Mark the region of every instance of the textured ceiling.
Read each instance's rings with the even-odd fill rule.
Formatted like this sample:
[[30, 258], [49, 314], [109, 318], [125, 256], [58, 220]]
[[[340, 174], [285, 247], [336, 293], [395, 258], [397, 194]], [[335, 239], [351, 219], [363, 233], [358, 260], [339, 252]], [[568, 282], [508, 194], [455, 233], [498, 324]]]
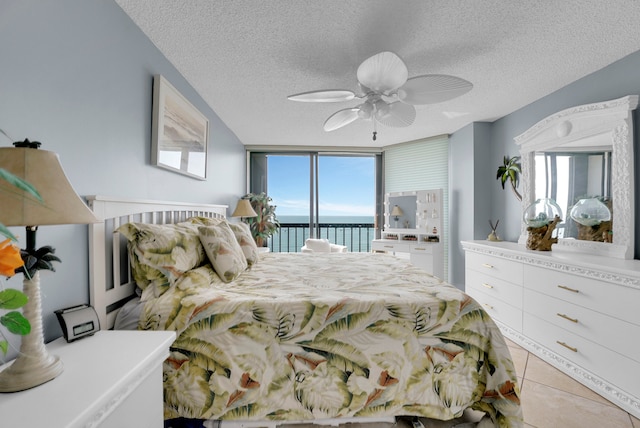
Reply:
[[[535, 1], [489, 0], [414, 0], [392, 1], [370, 0], [189, 0], [115, 0], [181, 73], [245, 145], [288, 145], [380, 147], [456, 131], [474, 121], [493, 121], [621, 58], [640, 49], [640, 2], [636, 0], [539, 0]], [[358, 101], [327, 104], [298, 103], [287, 100], [287, 95], [317, 89], [356, 89], [356, 69], [365, 58], [385, 50], [394, 52], [403, 58], [409, 70], [409, 77], [424, 74], [452, 74], [474, 83], [473, 91], [445, 103], [417, 107], [416, 123], [406, 128], [378, 127], [378, 141], [371, 140], [372, 123], [359, 120], [338, 130], [327, 133], [321, 129], [325, 119], [337, 110], [358, 105]]]

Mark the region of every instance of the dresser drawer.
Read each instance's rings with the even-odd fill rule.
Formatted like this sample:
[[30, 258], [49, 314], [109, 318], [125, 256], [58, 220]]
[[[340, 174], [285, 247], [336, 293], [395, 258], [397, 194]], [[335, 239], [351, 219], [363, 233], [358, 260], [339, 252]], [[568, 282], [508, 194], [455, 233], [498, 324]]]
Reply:
[[570, 362], [593, 373], [626, 392], [636, 396], [640, 396], [640, 363], [611, 350], [587, 340], [579, 336], [525, 312], [523, 318], [523, 334], [555, 353], [566, 359]]
[[423, 243], [413, 243], [415, 244], [410, 244], [410, 252], [413, 254], [429, 254], [429, 255], [433, 254], [433, 250], [434, 246], [433, 244]]
[[514, 307], [503, 301], [487, 294], [476, 288], [470, 288], [465, 292], [470, 296], [475, 299], [492, 318], [503, 323], [512, 329], [518, 332], [522, 332], [522, 310]]
[[598, 280], [552, 270], [536, 266], [526, 265], [524, 269], [524, 287], [592, 310], [612, 316], [636, 325], [640, 325], [640, 316], [637, 306], [640, 299], [640, 290], [622, 286]]
[[499, 299], [513, 306], [521, 309], [523, 302], [522, 286], [520, 286], [484, 273], [471, 270], [466, 270], [465, 276], [466, 278], [466, 289], [474, 288], [488, 295]]
[[433, 275], [434, 275], [434, 266], [433, 255], [430, 253], [417, 253], [411, 252], [409, 259], [411, 263], [415, 266], [420, 268]]
[[406, 243], [389, 241], [383, 241], [374, 240], [372, 243], [372, 249], [376, 251], [399, 252], [403, 252], [410, 253], [410, 244]]
[[640, 326], [635, 325], [555, 298], [525, 288], [524, 292], [525, 302], [525, 312], [535, 316], [595, 343], [615, 351], [639, 362], [640, 362], [640, 343], [637, 339], [640, 335]]
[[512, 283], [518, 285], [522, 285], [523, 271], [523, 265], [521, 262], [509, 260], [497, 257], [471, 252], [466, 252], [465, 256], [466, 260], [465, 264], [466, 268], [492, 276]]

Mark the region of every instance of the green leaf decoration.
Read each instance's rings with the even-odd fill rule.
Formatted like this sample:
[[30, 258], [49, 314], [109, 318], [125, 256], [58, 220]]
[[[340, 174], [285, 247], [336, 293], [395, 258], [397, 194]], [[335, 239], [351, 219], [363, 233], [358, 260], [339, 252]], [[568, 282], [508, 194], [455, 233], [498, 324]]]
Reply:
[[1, 234], [10, 239], [13, 241], [17, 241], [17, 238], [12, 234], [8, 228], [1, 223], [0, 224], [0, 234]]
[[0, 340], [0, 350], [2, 351], [3, 355], [6, 355], [8, 351], [8, 343], [6, 340], [2, 340], [1, 342]]
[[509, 158], [508, 156], [504, 156], [503, 160], [503, 164], [498, 167], [496, 178], [501, 181], [502, 188], [504, 189], [506, 181], [510, 181], [511, 188], [518, 200], [522, 200], [521, 194], [517, 191], [517, 187], [519, 183], [519, 175], [521, 172], [520, 156], [516, 156]]
[[22, 292], [14, 289], [8, 289], [0, 291], [0, 309], [17, 309], [23, 306], [27, 303], [28, 299], [26, 295]]
[[7, 313], [3, 316], [0, 317], [0, 324], [6, 327], [8, 331], [14, 334], [21, 335], [25, 335], [29, 334], [31, 330], [31, 326], [29, 322], [21, 313], [16, 311], [12, 311]]
[[31, 195], [36, 199], [41, 202], [43, 202], [41, 195], [38, 192], [31, 184], [24, 180], [16, 176], [8, 171], [4, 169], [0, 168], [0, 178], [7, 182], [13, 186], [21, 190], [26, 192]]

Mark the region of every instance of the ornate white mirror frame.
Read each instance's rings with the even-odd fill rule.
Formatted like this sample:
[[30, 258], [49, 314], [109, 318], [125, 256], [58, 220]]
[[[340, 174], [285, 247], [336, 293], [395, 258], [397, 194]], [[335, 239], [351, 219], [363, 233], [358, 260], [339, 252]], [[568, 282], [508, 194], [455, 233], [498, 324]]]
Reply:
[[[638, 104], [638, 95], [632, 95], [604, 102], [578, 106], [561, 111], [542, 120], [514, 139], [520, 147], [522, 170], [522, 212], [535, 200], [535, 177], [534, 158], [536, 152], [565, 147], [598, 146], [607, 145], [612, 147], [611, 187], [613, 224], [613, 243], [607, 243], [573, 239], [559, 239], [553, 248], [582, 252], [623, 259], [632, 259], [634, 255], [634, 192], [633, 131], [632, 112]], [[527, 225], [522, 222], [519, 244], [525, 244], [527, 239]]]

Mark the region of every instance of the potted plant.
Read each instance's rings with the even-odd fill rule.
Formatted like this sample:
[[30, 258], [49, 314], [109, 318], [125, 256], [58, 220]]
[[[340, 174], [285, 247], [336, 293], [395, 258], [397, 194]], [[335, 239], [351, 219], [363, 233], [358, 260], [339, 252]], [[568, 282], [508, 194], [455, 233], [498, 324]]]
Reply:
[[522, 201], [522, 195], [518, 192], [517, 187], [519, 183], [519, 175], [521, 172], [520, 156], [516, 156], [509, 158], [508, 156], [504, 156], [503, 165], [499, 166], [496, 179], [501, 180], [502, 188], [505, 189], [505, 183], [507, 180], [510, 182], [512, 190], [519, 201]]
[[258, 194], [251, 193], [247, 194], [244, 198], [249, 200], [257, 215], [256, 217], [248, 217], [243, 219], [249, 226], [253, 237], [258, 247], [266, 246], [267, 240], [280, 229], [280, 225], [275, 215], [276, 206], [271, 204], [272, 199], [263, 192]]
[[[23, 336], [29, 334], [31, 330], [31, 326], [28, 320], [20, 312], [16, 311], [27, 303], [27, 297], [23, 292], [10, 288], [8, 289], [0, 289], [0, 310], [5, 311], [9, 311], [0, 315], [0, 324], [6, 328], [9, 333]], [[24, 269], [24, 263], [20, 250], [14, 243], [18, 239], [0, 222], [0, 234], [7, 238], [0, 243], [0, 276], [12, 277], [18, 270], [22, 269], [28, 275], [28, 271]], [[41, 201], [39, 193], [28, 183], [0, 167], [0, 179], [7, 182], [12, 186], [27, 193], [32, 195], [36, 200]], [[0, 330], [0, 353], [5, 356], [8, 351], [9, 342]], [[2, 191], [14, 191], [6, 188]]]

